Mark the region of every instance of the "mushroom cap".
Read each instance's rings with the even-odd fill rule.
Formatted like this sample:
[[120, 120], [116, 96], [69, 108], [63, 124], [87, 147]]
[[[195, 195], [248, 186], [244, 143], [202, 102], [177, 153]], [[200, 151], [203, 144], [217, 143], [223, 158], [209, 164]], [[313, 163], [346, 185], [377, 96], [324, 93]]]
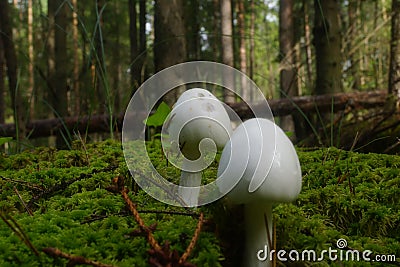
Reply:
[[[233, 189], [228, 193], [227, 197], [234, 203], [243, 204], [256, 201], [289, 202], [296, 199], [301, 190], [302, 177], [300, 165], [297, 154], [292, 143], [283, 131], [271, 120], [257, 118], [248, 120], [236, 128], [223, 150], [220, 161], [218, 171], [218, 177], [225, 172], [228, 165], [232, 169], [228, 171], [230, 175], [234, 174], [242, 177], [232, 177], [232, 181], [239, 181]], [[231, 185], [226, 180], [217, 179], [217, 185], [222, 191]], [[244, 172], [242, 165], [243, 161], [247, 162]], [[232, 153], [233, 148], [241, 153]]]
[[174, 105], [168, 120], [168, 132], [172, 139], [170, 140], [178, 140], [180, 146], [183, 154], [190, 159], [195, 159], [200, 156], [199, 149], [199, 145], [201, 140], [208, 138], [213, 140], [216, 147], [222, 149], [228, 140], [232, 132], [231, 122], [227, 112], [221, 101], [217, 99], [214, 95], [205, 89], [198, 88], [194, 88], [186, 91], [180, 96]]

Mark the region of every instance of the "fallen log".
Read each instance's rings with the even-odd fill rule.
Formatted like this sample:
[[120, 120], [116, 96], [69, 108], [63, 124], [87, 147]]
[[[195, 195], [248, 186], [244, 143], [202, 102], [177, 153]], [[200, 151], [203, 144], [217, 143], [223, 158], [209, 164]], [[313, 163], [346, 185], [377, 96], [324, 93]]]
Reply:
[[[388, 95], [386, 91], [371, 91], [367, 92], [341, 93], [329, 95], [307, 96], [294, 97], [290, 99], [275, 99], [267, 100], [274, 116], [282, 116], [292, 114], [300, 109], [303, 113], [316, 112], [325, 113], [333, 110], [337, 112], [349, 107], [353, 109], [365, 109], [377, 107], [385, 105]], [[110, 132], [110, 123], [113, 123], [113, 129], [121, 131], [124, 114], [115, 115], [111, 120], [109, 115], [103, 114], [101, 115], [94, 115], [90, 116], [57, 118], [37, 120], [28, 123], [26, 128], [30, 138], [46, 137], [54, 135], [59, 131], [70, 132], [91, 133]], [[247, 119], [255, 116], [246, 103], [241, 102], [230, 105], [241, 119]], [[0, 124], [0, 137], [16, 136], [15, 124]], [[254, 109], [265, 107], [260, 104], [255, 104]], [[143, 116], [142, 113], [136, 116]]]
[[[275, 99], [268, 100], [268, 103], [275, 117], [289, 115], [299, 110], [305, 113], [314, 112], [318, 111], [318, 112], [323, 113], [330, 112], [332, 109], [337, 112], [346, 108], [347, 107], [354, 109], [368, 109], [384, 105], [386, 103], [388, 95], [386, 91], [369, 91], [367, 92], [339, 93], [330, 95], [302, 96], [289, 98]], [[253, 113], [244, 102], [231, 104], [230, 106], [240, 117], [242, 119], [246, 119], [254, 117]], [[253, 107], [256, 109], [264, 106], [261, 104], [257, 104]]]

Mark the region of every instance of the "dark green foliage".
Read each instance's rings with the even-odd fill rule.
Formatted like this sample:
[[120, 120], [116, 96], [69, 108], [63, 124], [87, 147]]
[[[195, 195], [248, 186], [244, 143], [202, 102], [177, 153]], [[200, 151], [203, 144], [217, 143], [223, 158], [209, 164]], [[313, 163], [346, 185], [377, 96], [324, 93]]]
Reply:
[[[74, 150], [57, 151], [50, 148], [40, 148], [10, 156], [0, 155], [0, 212], [12, 216], [24, 231], [38, 251], [46, 247], [56, 247], [64, 252], [119, 266], [148, 266], [148, 250], [150, 246], [144, 237], [137, 233], [138, 225], [126, 208], [122, 197], [106, 190], [115, 176], [122, 175], [126, 177], [130, 197], [147, 225], [155, 225], [154, 237], [161, 244], [168, 241], [181, 255], [189, 244], [197, 224], [197, 216], [180, 215], [166, 212], [178, 212], [189, 213], [193, 211], [167, 205], [157, 201], [138, 188], [130, 177], [123, 155], [120, 143], [111, 141], [87, 145], [77, 142], [73, 144]], [[295, 203], [275, 205], [274, 212], [277, 235], [277, 249], [298, 250], [312, 249], [320, 251], [329, 247], [335, 249], [337, 239], [346, 238], [349, 247], [361, 251], [369, 249], [376, 254], [391, 254], [400, 255], [400, 157], [380, 154], [361, 154], [330, 148], [310, 151], [298, 150], [303, 173], [303, 190]], [[207, 220], [189, 260], [198, 266], [231, 266], [240, 262], [240, 246], [244, 244], [241, 238], [243, 233], [240, 208], [228, 209], [222, 200], [201, 208]], [[37, 258], [8, 226], [0, 219], [0, 266], [66, 266], [67, 260], [54, 259], [42, 253]], [[178, 184], [180, 172], [168, 162], [162, 154], [159, 139], [147, 143], [148, 154], [157, 170], [170, 180]], [[56, 188], [64, 183], [65, 187], [48, 194], [44, 194], [32, 202], [31, 209], [35, 216], [29, 216], [13, 188], [17, 188], [22, 199], [27, 203], [45, 190]], [[331, 262], [327, 259], [316, 266], [368, 266], [367, 262]], [[215, 179], [218, 161], [216, 161], [203, 173], [204, 183]], [[146, 173], [148, 167], [138, 155], [136, 171]], [[286, 262], [287, 265], [306, 266], [312, 262]], [[136, 155], [134, 149], [128, 154]], [[386, 266], [375, 263], [372, 266]]]

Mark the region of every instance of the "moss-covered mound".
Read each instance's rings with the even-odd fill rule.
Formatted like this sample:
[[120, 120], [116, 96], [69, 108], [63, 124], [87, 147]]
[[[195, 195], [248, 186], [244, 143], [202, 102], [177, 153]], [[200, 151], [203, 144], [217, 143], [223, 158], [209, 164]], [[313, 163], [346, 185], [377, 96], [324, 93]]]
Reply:
[[[158, 256], [148, 254], [151, 247], [144, 231], [139, 228], [137, 221], [126, 207], [126, 203], [119, 193], [108, 191], [116, 177], [124, 177], [126, 187], [130, 189], [129, 196], [147, 227], [148, 225], [159, 245], [170, 243], [170, 250], [181, 256], [187, 250], [198, 224], [200, 211], [204, 213], [205, 217], [201, 231], [187, 261], [198, 266], [233, 266], [232, 253], [243, 244], [235, 244], [235, 236], [228, 237], [223, 235], [219, 229], [228, 229], [230, 233], [241, 233], [240, 223], [225, 225], [229, 220], [221, 220], [220, 216], [227, 213], [221, 201], [195, 210], [173, 207], [154, 200], [136, 186], [127, 169], [120, 144], [112, 140], [100, 143], [86, 145], [76, 142], [72, 151], [59, 151], [49, 148], [41, 148], [12, 156], [0, 155], [0, 262], [0, 266], [66, 266], [69, 260], [62, 257], [51, 256], [41, 251], [45, 248], [56, 248], [62, 253], [116, 266], [149, 266], [149, 258]], [[347, 240], [347, 249], [370, 250], [374, 253], [370, 257], [380, 254], [400, 256], [400, 157], [374, 154], [359, 154], [330, 148], [299, 152], [303, 173], [303, 191], [295, 203], [278, 205], [274, 208], [277, 242], [276, 249], [304, 251], [309, 248], [319, 252], [330, 247], [336, 249], [336, 241], [340, 238]], [[180, 173], [164, 159], [158, 142], [149, 142], [148, 147], [150, 157], [159, 171], [177, 182]], [[316, 265], [326, 266], [330, 265], [365, 266], [371, 263], [339, 260], [332, 261], [327, 256]], [[215, 178], [217, 162], [203, 176], [210, 180]], [[311, 261], [291, 261], [277, 263], [284, 265], [310, 265]], [[388, 266], [374, 262], [374, 266]], [[139, 163], [137, 172], [141, 171]]]

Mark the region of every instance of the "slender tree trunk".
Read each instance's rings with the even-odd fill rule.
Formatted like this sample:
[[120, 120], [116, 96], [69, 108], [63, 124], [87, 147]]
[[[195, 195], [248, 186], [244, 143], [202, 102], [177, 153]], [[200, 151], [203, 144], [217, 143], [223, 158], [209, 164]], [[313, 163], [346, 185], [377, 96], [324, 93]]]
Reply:
[[10, 93], [11, 100], [11, 104], [14, 116], [14, 121], [16, 122], [18, 131], [17, 136], [18, 139], [21, 140], [25, 137], [26, 131], [25, 132], [26, 122], [24, 105], [21, 93], [20, 88], [18, 88], [18, 81], [17, 83], [18, 75], [17, 57], [16, 53], [13, 40], [13, 34], [10, 17], [9, 16], [10, 12], [8, 0], [0, 0], [0, 35], [3, 43], [4, 51], [4, 55], [6, 62], [8, 81]]
[[313, 77], [312, 72], [313, 74], [312, 61], [312, 57], [311, 36], [310, 24], [309, 15], [309, 7], [308, 0], [303, 0], [304, 23], [304, 36], [305, 40], [306, 60], [306, 68], [307, 72], [306, 81], [306, 87], [309, 88], [313, 88], [312, 83], [313, 85]]
[[[297, 80], [295, 65], [295, 45], [294, 22], [294, 0], [280, 0], [279, 19], [279, 38], [280, 54], [282, 58], [280, 64], [281, 68], [280, 75], [280, 93], [281, 97], [292, 97], [298, 95]], [[294, 132], [294, 124], [292, 116], [281, 117], [281, 126], [284, 130]]]
[[397, 99], [398, 103], [400, 103], [400, 0], [392, 0], [392, 18], [390, 52], [390, 58], [389, 81], [389, 93], [393, 94]]
[[314, 42], [316, 54], [316, 76], [315, 92], [318, 94], [337, 93], [342, 91], [341, 80], [341, 73], [342, 67], [341, 63], [342, 59], [341, 52], [341, 38], [340, 15], [340, 1], [336, 0], [315, 0], [315, 20], [313, 32], [314, 36]]
[[[231, 0], [220, 0], [221, 24], [222, 44], [221, 48], [222, 56], [222, 63], [223, 63], [229, 66], [234, 67], [234, 57], [233, 40], [232, 11], [232, 5]], [[235, 103], [235, 93], [229, 90], [224, 90], [224, 103]], [[224, 82], [226, 86], [232, 90], [236, 90], [235, 87], [235, 83], [232, 76], [230, 78], [228, 74], [224, 78]]]
[[[350, 1], [348, 5], [348, 10], [349, 28], [348, 32], [349, 40], [349, 51], [358, 44], [356, 36], [357, 36], [357, 30], [359, 27], [360, 5], [360, 0], [356, 0], [354, 1]], [[353, 79], [352, 88], [355, 90], [361, 90], [361, 83], [360, 58], [360, 54], [358, 49], [351, 54], [350, 53], [349, 57], [351, 64], [351, 72]]]
[[[185, 61], [187, 57], [187, 47], [185, 35], [185, 24], [184, 17], [183, 0], [172, 0], [168, 1], [162, 0], [156, 0], [155, 3], [154, 29], [155, 33], [154, 56], [154, 62], [156, 71], [159, 71], [163, 69]], [[164, 101], [171, 106], [175, 103], [178, 96], [183, 89], [182, 87], [177, 90], [171, 91], [164, 96]], [[178, 77], [170, 77], [173, 79], [178, 79]]]
[[[237, 16], [239, 35], [240, 45], [239, 45], [240, 67], [240, 71], [246, 74], [247, 74], [247, 62], [246, 45], [245, 26], [246, 28], [245, 21], [245, 9], [244, 0], [237, 0], [237, 9], [238, 11]], [[246, 85], [246, 80], [244, 76], [241, 79], [241, 93], [244, 100], [249, 101], [250, 101], [250, 92]]]
[[[54, 116], [62, 118], [68, 116], [68, 99], [67, 90], [68, 86], [67, 81], [68, 69], [67, 44], [66, 31], [67, 33], [67, 6], [63, 0], [48, 0], [49, 22], [54, 21], [54, 23], [49, 26], [55, 34], [50, 36], [54, 37], [54, 41], [49, 40], [49, 48], [53, 49], [53, 51], [49, 51], [49, 80], [51, 85], [50, 92], [50, 103], [54, 112]], [[57, 135], [56, 142], [56, 146], [63, 149], [66, 145], [64, 139], [67, 133], [60, 133]]]
[[33, 7], [32, 0], [27, 0], [28, 6], [28, 10], [27, 8], [28, 14], [28, 56], [29, 60], [28, 71], [28, 94], [30, 97], [30, 102], [29, 119], [32, 119], [35, 113], [35, 103], [34, 82], [34, 63], [35, 65], [34, 58], [33, 36]]
[[72, 27], [73, 49], [73, 77], [74, 107], [74, 111], [75, 115], [79, 115], [80, 113], [80, 109], [81, 103], [80, 99], [81, 99], [79, 83], [80, 79], [79, 74], [80, 69], [79, 48], [79, 38], [78, 11], [78, 7], [77, 0], [72, 0], [71, 3], [73, 8], [72, 13]]
[[[112, 94], [114, 103], [113, 108], [114, 112], [117, 112], [120, 108], [120, 95], [119, 88], [120, 90], [121, 70], [121, 56], [120, 49], [116, 49], [115, 53], [112, 53], [111, 60], [111, 67], [110, 65], [111, 70], [112, 78], [111, 76], [112, 85], [111, 87], [113, 90]], [[121, 47], [120, 36], [120, 25], [118, 21], [113, 24], [113, 28], [112, 32], [116, 35], [115, 47], [119, 48]], [[115, 0], [114, 7], [114, 11], [116, 16], [121, 16], [120, 7], [120, 2]]]
[[213, 29], [213, 35], [214, 37], [212, 43], [212, 50], [214, 55], [214, 59], [217, 61], [221, 61], [221, 50], [220, 48], [222, 43], [221, 30], [221, 22], [220, 9], [220, 5], [219, 0], [213, 0], [213, 25], [212, 23]]
[[130, 65], [131, 77], [131, 84], [134, 93], [139, 86], [140, 80], [140, 69], [141, 69], [140, 65], [138, 45], [137, 23], [137, 19], [136, 0], [129, 0], [129, 29], [130, 45], [131, 67]]
[[256, 0], [250, 0], [250, 13], [251, 11], [250, 18], [250, 45], [249, 52], [250, 56], [249, 69], [249, 75], [250, 79], [253, 79], [254, 77], [254, 72], [255, 52], [255, 8], [254, 1]]
[[146, 1], [144, 0], [139, 0], [139, 40], [140, 66], [140, 84], [142, 84], [147, 78], [147, 59], [146, 30]]
[[96, 56], [95, 63], [96, 61], [95, 68], [95, 90], [97, 95], [98, 101], [98, 111], [101, 115], [106, 112], [107, 108], [111, 108], [107, 104], [107, 98], [106, 85], [107, 81], [106, 77], [107, 73], [105, 62], [104, 53], [103, 54], [104, 48], [104, 38], [102, 30], [103, 28], [103, 12], [104, 12], [103, 8], [105, 4], [105, 0], [97, 0], [97, 8], [96, 25], [97, 23], [95, 38], [95, 44]]
[[5, 64], [6, 64], [4, 56], [4, 49], [3, 42], [1, 36], [0, 37], [0, 124], [4, 124], [5, 120], [5, 108], [6, 110], [5, 101]]
[[189, 60], [200, 60], [200, 25], [198, 21], [199, 5], [199, 0], [193, 0], [191, 1], [186, 1], [186, 7], [185, 5], [186, 10], [185, 14], [187, 14], [185, 17], [186, 22], [187, 44], [187, 50], [188, 54], [187, 56]]

